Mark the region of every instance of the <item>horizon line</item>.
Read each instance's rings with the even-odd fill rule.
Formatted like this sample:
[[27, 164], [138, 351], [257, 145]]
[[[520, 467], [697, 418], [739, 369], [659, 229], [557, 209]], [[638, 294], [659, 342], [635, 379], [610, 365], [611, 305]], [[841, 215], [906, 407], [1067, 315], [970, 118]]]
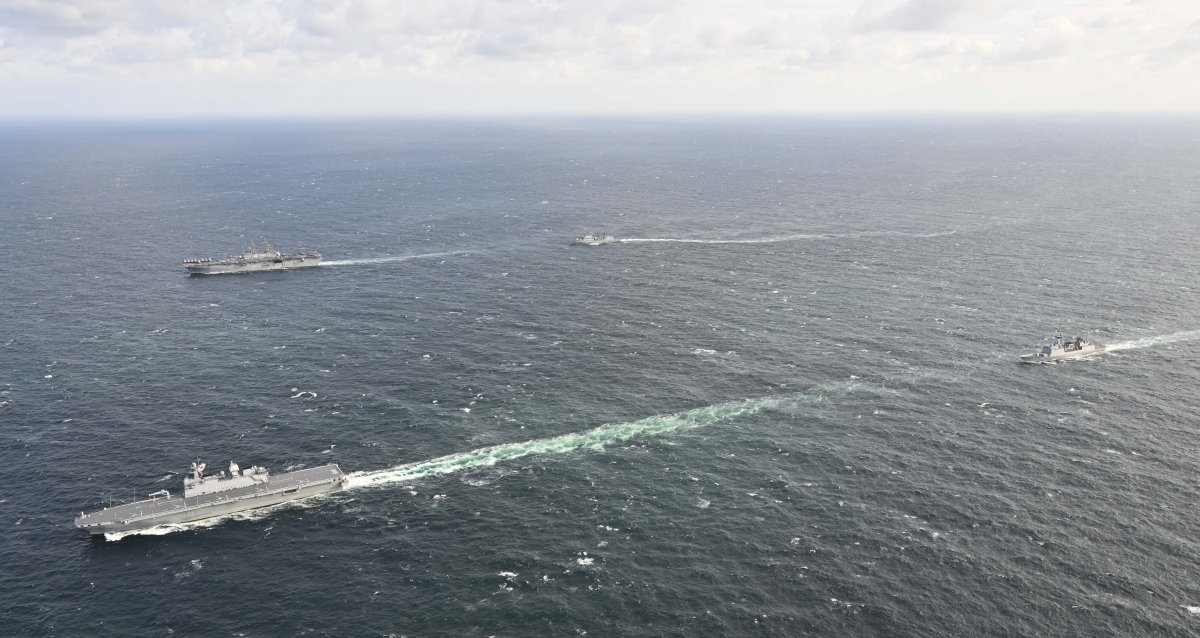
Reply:
[[0, 115], [0, 124], [114, 123], [259, 122], [265, 121], [346, 123], [355, 122], [478, 122], [526, 121], [536, 119], [559, 121], [649, 121], [785, 119], [789, 120], [870, 119], [986, 118], [1009, 119], [1076, 117], [1151, 118], [1170, 118], [1177, 119], [1200, 118], [1200, 110], [1184, 109], [1124, 110], [1110, 109], [936, 110], [899, 110], [785, 111], [660, 111], [648, 112], [614, 111], [577, 112], [567, 111], [439, 114], [433, 113], [346, 113], [304, 114], [300, 113], [210, 114], [124, 114], [86, 115], [79, 114], [43, 115]]

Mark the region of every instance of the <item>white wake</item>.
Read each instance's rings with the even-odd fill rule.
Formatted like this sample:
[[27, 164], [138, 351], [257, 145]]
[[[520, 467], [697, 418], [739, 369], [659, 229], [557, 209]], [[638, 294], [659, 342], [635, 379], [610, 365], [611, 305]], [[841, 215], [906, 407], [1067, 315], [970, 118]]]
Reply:
[[667, 415], [658, 415], [627, 423], [606, 424], [590, 430], [547, 438], [492, 446], [380, 470], [351, 473], [349, 487], [356, 488], [387, 485], [411, 481], [434, 475], [448, 474], [479, 467], [485, 467], [531, 455], [565, 454], [585, 449], [600, 451], [611, 445], [638, 439], [663, 436], [707, 426], [733, 421], [756, 413], [818, 403], [866, 388], [863, 384], [849, 383], [814, 390], [804, 394], [781, 397], [749, 399], [713, 405]]
[[[815, 388], [807, 393], [777, 397], [755, 398], [718, 404], [666, 415], [657, 415], [631, 422], [602, 425], [590, 430], [547, 438], [492, 446], [379, 470], [349, 473], [347, 489], [380, 487], [487, 466], [532, 455], [566, 454], [581, 450], [601, 451], [611, 445], [638, 439], [667, 436], [676, 433], [729, 422], [759, 413], [814, 405], [862, 391], [877, 392], [882, 389], [852, 382]], [[251, 511], [241, 512], [189, 523], [165, 525], [147, 529], [105, 534], [106, 541], [115, 541], [133, 535], [154, 536], [215, 526], [230, 520], [259, 520], [281, 509], [307, 506], [338, 493], [327, 493]]]
[[377, 264], [408, 261], [410, 260], [425, 259], [470, 254], [466, 251], [449, 251], [414, 255], [394, 256], [373, 258], [351, 259], [324, 261], [319, 265], [324, 266], [343, 266]]
[[680, 243], [703, 244], [764, 244], [803, 241], [813, 241], [839, 239], [850, 239], [891, 236], [913, 238], [931, 238], [947, 236], [957, 234], [958, 230], [950, 230], [927, 233], [913, 233], [898, 231], [867, 231], [843, 233], [791, 234], [758, 238], [736, 239], [659, 238], [626, 238], [618, 240], [623, 243]]
[[1161, 335], [1110, 344], [1106, 346], [1106, 351], [1116, 351], [1145, 348], [1172, 343], [1186, 341], [1190, 341], [1200, 339], [1200, 330], [1188, 330], [1165, 335]]

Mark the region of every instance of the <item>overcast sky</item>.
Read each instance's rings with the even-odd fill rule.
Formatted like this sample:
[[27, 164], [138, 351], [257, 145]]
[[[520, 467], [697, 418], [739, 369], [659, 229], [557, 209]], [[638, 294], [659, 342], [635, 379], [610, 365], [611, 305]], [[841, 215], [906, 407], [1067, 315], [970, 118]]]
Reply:
[[793, 113], [928, 111], [1200, 111], [1200, 0], [295, 0], [0, 0], [0, 117], [163, 117], [542, 114]]

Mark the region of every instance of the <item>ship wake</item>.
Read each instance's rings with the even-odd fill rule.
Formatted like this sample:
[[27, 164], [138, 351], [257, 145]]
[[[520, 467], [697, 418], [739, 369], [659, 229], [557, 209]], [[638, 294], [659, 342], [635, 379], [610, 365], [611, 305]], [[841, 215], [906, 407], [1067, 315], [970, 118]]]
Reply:
[[944, 231], [927, 233], [913, 233], [898, 231], [868, 231], [844, 233], [826, 233], [808, 234], [800, 233], [756, 238], [732, 239], [663, 238], [624, 238], [617, 241], [624, 243], [676, 243], [699, 244], [765, 244], [789, 242], [868, 238], [879, 237], [933, 238], [957, 234], [957, 230]]
[[[731, 423], [761, 413], [797, 411], [854, 394], [879, 394], [890, 391], [885, 388], [856, 382], [847, 382], [818, 387], [804, 393], [774, 397], [754, 398], [717, 404], [665, 415], [657, 415], [630, 422], [606, 424], [589, 430], [552, 437], [491, 446], [378, 470], [349, 473], [346, 490], [354, 489], [384, 487], [498, 464], [529, 456], [567, 454], [585, 450], [600, 452], [611, 446], [633, 440], [661, 437], [705, 427]], [[263, 519], [283, 509], [312, 506], [327, 498], [337, 498], [336, 491], [258, 509], [224, 515], [199, 521], [105, 534], [106, 541], [116, 541], [129, 536], [157, 536], [212, 527], [231, 521], [254, 521]]]
[[349, 473], [348, 489], [391, 485], [412, 481], [431, 476], [448, 474], [497, 464], [528, 456], [565, 454], [583, 450], [602, 451], [609, 446], [637, 439], [660, 437], [699, 428], [727, 423], [763, 412], [784, 411], [822, 403], [856, 392], [876, 392], [880, 390], [858, 383], [845, 383], [815, 389], [799, 395], [749, 399], [712, 405], [672, 414], [658, 415], [631, 422], [608, 424], [586, 431], [547, 438], [491, 446], [380, 470]]
[[446, 252], [441, 252], [413, 255], [394, 256], [371, 258], [351, 259], [324, 261], [319, 265], [324, 266], [345, 266], [362, 265], [381, 264], [414, 260], [435, 258], [469, 254], [467, 251], [450, 251]]
[[1146, 348], [1173, 343], [1187, 341], [1200, 340], [1200, 330], [1189, 330], [1174, 333], [1143, 338], [1110, 344], [1105, 347], [1107, 351], [1117, 351]]

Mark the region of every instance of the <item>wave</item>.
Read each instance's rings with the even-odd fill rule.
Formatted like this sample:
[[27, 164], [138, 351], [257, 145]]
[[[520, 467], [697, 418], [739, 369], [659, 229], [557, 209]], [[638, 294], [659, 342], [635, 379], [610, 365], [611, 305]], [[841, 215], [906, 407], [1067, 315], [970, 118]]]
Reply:
[[1172, 343], [1184, 341], [1188, 341], [1200, 339], [1200, 330], [1188, 330], [1174, 333], [1143, 338], [1110, 344], [1106, 346], [1106, 351], [1116, 351], [1145, 348]]
[[611, 445], [637, 438], [658, 437], [731, 421], [759, 413], [817, 404], [869, 388], [861, 383], [843, 383], [819, 388], [803, 394], [780, 397], [756, 398], [718, 404], [666, 415], [658, 415], [627, 423], [606, 424], [590, 430], [547, 438], [492, 446], [380, 470], [350, 473], [348, 488], [375, 487], [407, 482], [435, 475], [448, 474], [480, 467], [485, 467], [531, 455], [565, 454], [584, 449], [600, 451]]
[[469, 254], [469, 251], [450, 251], [442, 252], [412, 255], [371, 258], [337, 260], [327, 261], [323, 261], [319, 266], [341, 266], [360, 265], [379, 264], [421, 259], [426, 259], [459, 255]]

